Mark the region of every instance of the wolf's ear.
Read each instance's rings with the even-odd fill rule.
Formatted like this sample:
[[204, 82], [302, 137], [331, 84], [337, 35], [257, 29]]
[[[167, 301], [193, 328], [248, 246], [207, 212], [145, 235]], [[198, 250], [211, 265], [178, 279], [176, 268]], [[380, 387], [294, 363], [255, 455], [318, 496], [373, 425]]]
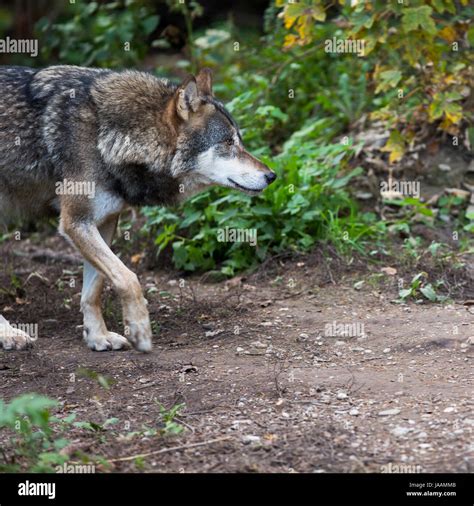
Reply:
[[181, 85], [177, 90], [176, 111], [179, 117], [184, 120], [187, 121], [191, 112], [196, 112], [200, 104], [198, 89], [195, 77], [190, 75]]
[[210, 68], [204, 68], [201, 69], [199, 73], [196, 77], [197, 86], [200, 93], [205, 96], [213, 96], [212, 85], [212, 72]]

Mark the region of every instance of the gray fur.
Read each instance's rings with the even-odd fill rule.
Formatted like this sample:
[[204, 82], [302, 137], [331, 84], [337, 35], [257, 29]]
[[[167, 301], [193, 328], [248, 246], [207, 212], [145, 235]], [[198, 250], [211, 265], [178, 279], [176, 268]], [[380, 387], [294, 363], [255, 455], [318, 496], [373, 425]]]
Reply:
[[[214, 110], [202, 125], [184, 124], [177, 133], [163, 115], [178, 86], [165, 79], [160, 79], [146, 73], [128, 70], [123, 72], [67, 66], [56, 66], [38, 70], [22, 67], [0, 67], [0, 199], [1, 218], [6, 221], [19, 215], [30, 217], [58, 211], [55, 183], [69, 177], [78, 180], [92, 180], [99, 186], [115, 192], [131, 205], [170, 204], [178, 199], [177, 191], [185, 173], [191, 172], [197, 155], [227, 137], [231, 138], [236, 125], [222, 105], [210, 96], [202, 100], [214, 105]], [[185, 184], [193, 187], [189, 177]]]

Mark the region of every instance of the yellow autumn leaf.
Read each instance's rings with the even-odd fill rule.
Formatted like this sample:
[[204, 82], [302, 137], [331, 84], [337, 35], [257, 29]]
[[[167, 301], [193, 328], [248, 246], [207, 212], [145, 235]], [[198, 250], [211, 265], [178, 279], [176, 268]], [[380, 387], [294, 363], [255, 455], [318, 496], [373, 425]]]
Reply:
[[131, 256], [131, 259], [130, 259], [133, 264], [138, 264], [142, 259], [145, 255], [144, 253], [139, 253]]
[[448, 85], [453, 83], [457, 82], [457, 80], [455, 76], [451, 74], [447, 74], [443, 79], [444, 83]]
[[365, 41], [363, 53], [363, 56], [366, 56], [370, 54], [375, 48], [377, 44], [377, 41], [373, 38], [369, 36], [364, 39]]
[[307, 41], [310, 37], [311, 30], [312, 24], [311, 19], [306, 16], [301, 16], [298, 21], [297, 27], [296, 29], [302, 40], [303, 43], [303, 41]]
[[284, 25], [286, 29], [290, 29], [293, 25], [297, 19], [297, 17], [290, 16], [285, 13], [284, 18]]
[[403, 156], [404, 152], [404, 150], [399, 148], [399, 146], [397, 146], [390, 152], [389, 157], [389, 162], [391, 163], [395, 163], [399, 161], [400, 161]]
[[296, 45], [298, 40], [298, 38], [296, 35], [292, 34], [287, 34], [284, 39], [283, 47], [288, 49]]
[[394, 163], [398, 162], [403, 156], [405, 152], [405, 141], [403, 137], [397, 130], [393, 130], [385, 146], [380, 150], [389, 153], [389, 162]]
[[450, 111], [452, 112], [445, 111], [445, 114], [446, 118], [450, 123], [455, 124], [459, 123], [463, 117], [462, 112], [458, 112]]
[[438, 35], [445, 40], [451, 43], [457, 40], [457, 33], [455, 29], [451, 26], [447, 26], [440, 31], [439, 31]]
[[296, 3], [292, 4], [287, 4], [284, 9], [283, 13], [284, 23], [285, 28], [288, 29], [292, 27], [296, 21], [300, 16], [304, 15], [305, 10], [305, 6], [300, 3]]
[[388, 33], [389, 32], [383, 32], [377, 37], [376, 41], [382, 44], [383, 44], [387, 41]]
[[386, 106], [369, 114], [369, 118], [372, 120], [377, 121], [383, 121], [387, 122], [393, 119], [393, 113], [388, 106]]
[[450, 134], [451, 135], [457, 135], [459, 132], [459, 127], [455, 124], [449, 121], [449, 120], [446, 116], [440, 124], [439, 123], [439, 128], [444, 131]]

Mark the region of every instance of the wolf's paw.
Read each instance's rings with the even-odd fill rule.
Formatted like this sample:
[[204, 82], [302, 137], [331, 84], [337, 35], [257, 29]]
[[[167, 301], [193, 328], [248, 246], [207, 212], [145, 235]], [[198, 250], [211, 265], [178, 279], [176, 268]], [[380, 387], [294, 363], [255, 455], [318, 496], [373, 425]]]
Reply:
[[144, 319], [146, 320], [126, 324], [125, 328], [126, 330], [125, 334], [130, 342], [131, 342], [135, 349], [142, 352], [150, 352], [152, 349], [152, 343], [151, 339], [152, 335], [151, 327], [149, 319]]
[[18, 329], [14, 328], [9, 325], [4, 324], [0, 324], [0, 347], [2, 347], [6, 350], [23, 350], [31, 347], [35, 340], [26, 333]]
[[95, 351], [99, 351], [122, 350], [129, 349], [131, 346], [128, 340], [122, 336], [116, 333], [108, 331], [106, 334], [96, 335], [92, 336], [88, 335], [84, 335], [84, 338], [89, 348]]

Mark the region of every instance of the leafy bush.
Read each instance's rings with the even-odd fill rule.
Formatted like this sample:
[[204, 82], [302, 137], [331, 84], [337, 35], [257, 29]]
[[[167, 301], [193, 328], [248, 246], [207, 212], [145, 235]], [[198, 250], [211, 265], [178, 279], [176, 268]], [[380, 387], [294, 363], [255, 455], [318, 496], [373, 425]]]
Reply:
[[[27, 470], [34, 472], [51, 472], [54, 466], [63, 464], [68, 458], [58, 452], [70, 442], [65, 439], [56, 437], [51, 425], [50, 409], [57, 406], [57, 402], [44, 396], [33, 394], [26, 394], [15, 398], [8, 405], [0, 400], [0, 428], [8, 428], [16, 434], [12, 441], [12, 446], [15, 451], [15, 460], [26, 462]], [[14, 462], [10, 464], [6, 462], [0, 465], [0, 471], [21, 471], [21, 464]]]
[[73, 3], [67, 3], [68, 7], [60, 19], [53, 23], [46, 17], [41, 19], [36, 26], [36, 31], [41, 40], [41, 59], [44, 63], [49, 65], [54, 57], [65, 63], [78, 65], [108, 67], [124, 67], [128, 65], [134, 65], [146, 55], [148, 48], [145, 40], [157, 27], [160, 18], [146, 2], [137, 2], [133, 0], [122, 0], [108, 3], [88, 2], [77, 0]]
[[[473, 86], [473, 64], [474, 27], [469, 24], [474, 15], [474, 5], [468, 0], [411, 0], [407, 2], [347, 2], [339, 0], [339, 7], [325, 0], [301, 0], [296, 3], [286, 3], [282, 0], [277, 0], [276, 4], [282, 8], [281, 15], [287, 32], [283, 46], [290, 51], [301, 46], [314, 45], [315, 41], [323, 40], [329, 26], [333, 32], [331, 38], [360, 40], [364, 42], [362, 59], [366, 62], [366, 70], [373, 83], [375, 97], [372, 104], [372, 119], [382, 119], [393, 130], [387, 145], [391, 162], [399, 161], [408, 145], [413, 139], [420, 124], [433, 124], [440, 130], [457, 137], [462, 131], [462, 127], [471, 125], [468, 131], [472, 147], [474, 142], [473, 114], [468, 99]], [[334, 56], [341, 60], [340, 54]]]
[[[352, 151], [351, 147], [340, 144], [319, 146], [309, 140], [299, 143], [297, 134], [287, 142], [284, 152], [272, 160], [264, 159], [277, 173], [279, 177], [270, 189], [257, 198], [227, 190], [213, 189], [195, 196], [177, 210], [150, 208], [144, 210], [148, 225], [159, 230], [156, 242], [160, 252], [171, 243], [173, 251], [173, 260], [177, 268], [189, 271], [213, 269], [222, 263], [222, 271], [229, 276], [240, 270], [252, 267], [269, 255], [292, 249], [309, 250], [317, 241], [329, 239], [342, 249], [373, 231], [373, 226], [355, 214], [353, 205], [345, 189], [352, 178], [361, 172], [360, 168], [351, 169], [341, 176], [341, 168], [346, 168]], [[226, 228], [230, 229], [251, 230], [256, 232], [257, 244], [222, 241]]]
[[[351, 62], [350, 66], [342, 59], [330, 58], [316, 46], [306, 51], [296, 48], [293, 55], [282, 51], [285, 31], [269, 22], [276, 19], [267, 14], [271, 31], [260, 39], [247, 33], [241, 34], [231, 23], [218, 28], [222, 35], [206, 45], [202, 45], [197, 52], [199, 63], [216, 69], [215, 93], [227, 101], [231, 101], [229, 106], [242, 126], [253, 125], [253, 136], [245, 136], [249, 148], [259, 150], [263, 147], [268, 147], [267, 152], [278, 151], [281, 145], [297, 130], [308, 126], [318, 118], [331, 118], [319, 132], [321, 142], [330, 140], [357, 119], [370, 100], [370, 94], [366, 77], [367, 63], [360, 59]], [[262, 113], [273, 120], [278, 113], [280, 120], [267, 125], [257, 120]], [[321, 27], [320, 37], [331, 37], [333, 27]], [[238, 50], [233, 49], [238, 40]], [[239, 107], [231, 107], [235, 102]]]
[[[45, 63], [55, 54], [69, 63], [119, 67], [138, 64], [147, 51], [146, 39], [158, 24], [158, 8], [167, 8], [183, 16], [187, 35], [186, 57], [173, 64], [173, 68], [157, 67], [157, 74], [173, 75], [177, 68], [195, 71], [198, 67], [209, 66], [215, 69], [215, 92], [222, 98], [242, 128], [247, 147], [276, 171], [280, 178], [262, 195], [255, 198], [224, 189], [208, 190], [176, 209], [145, 209], [146, 223], [143, 231], [156, 237], [159, 252], [171, 247], [175, 267], [190, 271], [221, 268], [228, 275], [252, 267], [269, 255], [292, 249], [307, 250], [318, 241], [331, 241], [341, 250], [361, 249], [362, 241], [385, 229], [384, 224], [376, 222], [374, 214], [360, 214], [349, 197], [348, 184], [360, 170], [354, 170], [350, 161], [354, 149], [333, 140], [367, 119], [381, 122], [392, 132], [384, 148], [391, 163], [400, 161], [408, 147], [422, 136], [434, 131], [470, 137], [474, 146], [473, 118], [468, 103], [468, 91], [472, 86], [472, 49], [474, 30], [470, 24], [474, 9], [467, 0], [412, 0], [410, 4], [394, 2], [331, 2], [327, 0], [271, 1], [264, 17], [265, 35], [236, 27], [231, 19], [197, 30], [193, 21], [204, 13], [197, 0], [180, 3], [169, 0], [153, 5], [146, 0], [122, 1], [107, 3], [75, 3], [53, 24], [42, 20], [38, 26]], [[333, 39], [364, 40], [363, 56], [325, 52], [326, 41]], [[244, 243], [220, 241], [217, 234], [227, 227], [257, 231], [257, 247]], [[431, 210], [421, 202], [406, 200], [399, 204], [414, 216], [432, 217]], [[472, 231], [473, 218], [470, 214], [461, 225]], [[152, 42], [153, 47], [166, 47], [166, 40]], [[130, 51], [123, 51], [126, 40], [133, 41]]]
[[[157, 236], [158, 252], [171, 247], [175, 266], [186, 271], [207, 270], [221, 267], [225, 274], [232, 275], [240, 270], [253, 267], [270, 255], [289, 250], [308, 250], [319, 240], [330, 240], [341, 250], [360, 249], [360, 239], [372, 235], [376, 229], [372, 215], [359, 215], [347, 192], [347, 185], [354, 176], [363, 171], [359, 168], [351, 170], [349, 161], [353, 152], [351, 147], [340, 143], [330, 144], [332, 138], [357, 118], [366, 105], [367, 87], [363, 62], [356, 62], [350, 75], [345, 65], [319, 56], [314, 50], [305, 55], [304, 59], [293, 58], [281, 50], [286, 33], [280, 28], [274, 31], [277, 9], [270, 7], [265, 18], [270, 32], [265, 36], [263, 44], [254, 44], [256, 37], [243, 38], [230, 22], [196, 33], [192, 46], [193, 58], [202, 66], [218, 67], [215, 90], [219, 96], [230, 100], [226, 105], [241, 127], [246, 146], [278, 173], [278, 179], [262, 196], [252, 197], [224, 189], [214, 189], [201, 193], [176, 210], [149, 208], [143, 211], [147, 219], [144, 231]], [[225, 228], [256, 231], [258, 243], [255, 247], [247, 243], [219, 241], [219, 235]]]

